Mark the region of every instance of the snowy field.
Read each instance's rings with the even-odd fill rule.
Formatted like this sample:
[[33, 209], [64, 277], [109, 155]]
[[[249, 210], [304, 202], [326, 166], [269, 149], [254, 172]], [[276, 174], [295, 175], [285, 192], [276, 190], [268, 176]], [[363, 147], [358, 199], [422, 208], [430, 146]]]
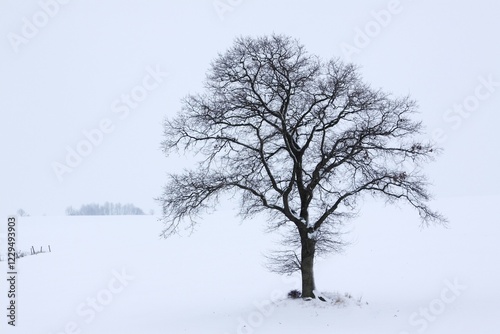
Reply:
[[[285, 299], [287, 292], [300, 287], [296, 277], [281, 277], [265, 271], [263, 254], [273, 247], [273, 236], [263, 232], [264, 226], [258, 219], [241, 223], [230, 209], [208, 216], [194, 234], [163, 240], [158, 237], [162, 225], [152, 216], [74, 217], [21, 217], [19, 231], [19, 249], [51, 245], [52, 252], [25, 257], [19, 260], [19, 306], [16, 329], [7, 325], [4, 314], [0, 332], [31, 334], [89, 333], [94, 334], [125, 334], [194, 333], [198, 334], [269, 333], [382, 333], [386, 334], [429, 333], [498, 333], [500, 328], [499, 288], [500, 270], [498, 263], [500, 227], [497, 218], [487, 212], [498, 204], [500, 197], [455, 198], [442, 199], [433, 204], [450, 218], [450, 228], [433, 227], [420, 230], [417, 215], [405, 208], [393, 208], [374, 203], [365, 205], [360, 216], [346, 227], [350, 232], [346, 237], [354, 243], [344, 253], [330, 256], [317, 262], [316, 278], [319, 291], [344, 295], [342, 301], [314, 302]], [[5, 314], [7, 283], [2, 280], [2, 308]], [[1, 262], [2, 271], [6, 272], [5, 262]]]
[[[131, 1], [10, 0], [0, 2], [1, 55], [0, 140], [1, 144], [0, 191], [0, 334], [422, 334], [500, 334], [500, 221], [496, 206], [500, 204], [498, 142], [500, 118], [500, 2], [496, 0], [454, 1], [367, 0], [335, 2], [324, 0], [273, 2], [261, 0]], [[449, 229], [437, 225], [422, 229], [416, 212], [372, 202], [364, 205], [358, 218], [346, 225], [346, 237], [352, 244], [342, 253], [318, 259], [315, 270], [317, 287], [326, 296], [340, 295], [325, 303], [286, 299], [288, 291], [300, 288], [299, 276], [282, 277], [265, 270], [265, 253], [274, 248], [275, 236], [265, 233], [264, 217], [241, 223], [229, 204], [215, 214], [206, 216], [195, 232], [165, 240], [158, 237], [163, 227], [154, 216], [61, 217], [67, 207], [93, 203], [131, 203], [147, 212], [160, 213], [156, 199], [169, 175], [194, 164], [188, 155], [165, 157], [161, 149], [165, 120], [180, 111], [182, 98], [200, 91], [211, 62], [240, 36], [265, 36], [273, 33], [288, 35], [303, 42], [308, 52], [325, 60], [335, 58], [357, 65], [365, 83], [398, 96], [410, 95], [420, 105], [418, 119], [427, 127], [424, 136], [445, 150], [424, 172], [435, 186], [428, 190], [438, 198], [430, 206], [450, 219]], [[20, 209], [32, 216], [19, 218], [18, 247], [22, 251], [51, 247], [52, 251], [19, 259], [17, 327], [7, 325], [8, 282], [5, 258], [7, 217]]]

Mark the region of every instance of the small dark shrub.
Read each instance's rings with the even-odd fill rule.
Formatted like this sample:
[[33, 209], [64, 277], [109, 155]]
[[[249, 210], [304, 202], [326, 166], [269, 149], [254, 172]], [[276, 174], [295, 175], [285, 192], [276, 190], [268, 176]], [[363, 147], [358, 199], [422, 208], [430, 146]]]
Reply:
[[288, 298], [295, 299], [301, 298], [302, 294], [301, 293], [299, 290], [295, 289], [296, 290], [291, 290], [288, 294]]

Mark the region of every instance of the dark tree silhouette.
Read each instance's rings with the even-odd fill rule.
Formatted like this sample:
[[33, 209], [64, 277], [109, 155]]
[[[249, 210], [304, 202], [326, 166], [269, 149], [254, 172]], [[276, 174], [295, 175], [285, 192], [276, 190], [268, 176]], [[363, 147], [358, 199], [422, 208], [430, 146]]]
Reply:
[[325, 62], [307, 53], [299, 42], [287, 36], [274, 35], [260, 38], [238, 38], [229, 50], [215, 59], [208, 73], [204, 92], [184, 98], [182, 111], [174, 118], [165, 121], [163, 149], [167, 155], [176, 150], [187, 151], [203, 157], [196, 167], [183, 173], [170, 175], [162, 196], [158, 200], [162, 203], [165, 228], [161, 234], [166, 237], [177, 232], [184, 223], [191, 227], [196, 223], [196, 218], [208, 208], [214, 209], [221, 194], [236, 191], [241, 197], [241, 214], [245, 218], [267, 211], [271, 230], [291, 228], [294, 233], [288, 236], [285, 243], [298, 248], [289, 252], [283, 251], [271, 258], [286, 274], [300, 269], [302, 276], [302, 297], [315, 298], [313, 266], [317, 253], [339, 249], [343, 242], [338, 227], [354, 213], [358, 201], [363, 195], [380, 196], [391, 202], [405, 202], [415, 208], [425, 225], [431, 222], [445, 223], [445, 219], [426, 204], [430, 198], [427, 181], [421, 170], [422, 164], [433, 159], [438, 150], [430, 144], [416, 140], [422, 129], [421, 123], [411, 119], [417, 108], [415, 102], [408, 97], [397, 98], [363, 83], [355, 66], [335, 59]]

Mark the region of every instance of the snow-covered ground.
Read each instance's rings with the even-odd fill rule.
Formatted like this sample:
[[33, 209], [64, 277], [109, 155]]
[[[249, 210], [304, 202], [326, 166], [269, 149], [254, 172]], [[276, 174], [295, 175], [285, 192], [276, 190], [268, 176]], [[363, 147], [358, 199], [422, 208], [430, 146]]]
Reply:
[[[332, 255], [317, 262], [316, 278], [319, 291], [342, 294], [344, 303], [327, 303], [285, 299], [287, 292], [300, 287], [296, 277], [281, 277], [265, 271], [263, 254], [273, 247], [273, 236], [263, 232], [264, 226], [259, 219], [242, 222], [229, 210], [206, 216], [194, 234], [165, 240], [158, 238], [162, 225], [152, 216], [72, 217], [27, 217], [20, 220], [18, 248], [23, 249], [51, 245], [52, 252], [19, 259], [18, 304], [17, 328], [6, 325], [6, 280], [1, 279], [2, 310], [1, 333], [46, 334], [66, 333], [121, 334], [194, 333], [198, 334], [269, 333], [382, 333], [386, 334], [421, 333], [498, 333], [500, 329], [500, 313], [499, 296], [500, 268], [498, 264], [500, 225], [491, 212], [499, 203], [500, 197], [455, 198], [437, 200], [433, 205], [450, 219], [450, 228], [434, 227], [420, 229], [417, 214], [407, 208], [386, 207], [374, 203], [365, 205], [360, 216], [346, 227], [350, 232], [346, 237], [354, 243], [342, 254]], [[5, 262], [0, 262], [2, 270], [6, 274]], [[4, 233], [1, 253], [5, 253]]]

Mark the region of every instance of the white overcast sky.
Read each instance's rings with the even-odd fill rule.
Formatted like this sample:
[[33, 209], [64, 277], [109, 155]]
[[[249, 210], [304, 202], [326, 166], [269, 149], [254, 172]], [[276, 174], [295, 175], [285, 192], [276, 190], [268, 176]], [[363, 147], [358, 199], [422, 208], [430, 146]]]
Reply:
[[[1, 210], [3, 217], [22, 208], [33, 215], [63, 215], [66, 207], [92, 202], [131, 202], [147, 211], [159, 209], [153, 198], [160, 195], [166, 173], [189, 164], [183, 157], [164, 157], [159, 149], [163, 118], [173, 116], [179, 110], [181, 97], [199, 91], [210, 62], [231, 45], [235, 37], [243, 35], [286, 34], [298, 38], [310, 52], [325, 58], [338, 57], [355, 62], [367, 82], [397, 95], [410, 94], [420, 105], [420, 116], [427, 126], [430, 139], [435, 130], [439, 131], [444, 154], [427, 168], [436, 197], [498, 195], [500, 182], [497, 163], [499, 126], [500, 84], [500, 3], [496, 0], [459, 1], [445, 0], [358, 1], [170, 0], [60, 0], [59, 8], [54, 6], [55, 0], [0, 0], [0, 74]], [[67, 148], [75, 150], [85, 139], [83, 132], [98, 128], [103, 123], [108, 131], [87, 157], [59, 180], [53, 169], [53, 163], [66, 164]], [[120, 102], [122, 94], [141, 93], [144, 78], [151, 91], [124, 117], [125, 105]], [[170, 74], [158, 85], [147, 74], [157, 68]], [[50, 12], [51, 16], [44, 13], [41, 4]]]

